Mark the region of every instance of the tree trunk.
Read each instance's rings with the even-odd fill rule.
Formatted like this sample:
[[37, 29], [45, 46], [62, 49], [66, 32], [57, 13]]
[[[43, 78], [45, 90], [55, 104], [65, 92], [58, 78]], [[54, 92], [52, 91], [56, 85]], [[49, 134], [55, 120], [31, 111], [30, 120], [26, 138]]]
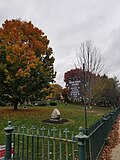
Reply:
[[17, 109], [18, 101], [16, 100], [13, 101], [14, 110], [17, 110], [18, 108]]

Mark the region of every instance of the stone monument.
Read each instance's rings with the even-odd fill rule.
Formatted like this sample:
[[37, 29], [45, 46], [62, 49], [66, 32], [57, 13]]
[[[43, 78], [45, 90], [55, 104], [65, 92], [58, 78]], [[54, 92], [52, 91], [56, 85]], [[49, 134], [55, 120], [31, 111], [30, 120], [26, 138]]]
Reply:
[[52, 113], [51, 116], [51, 120], [60, 120], [60, 111], [56, 108], [55, 108]]
[[41, 121], [44, 123], [57, 124], [62, 124], [70, 122], [68, 121], [70, 120], [61, 118], [61, 116], [60, 111], [56, 108], [52, 111], [51, 118]]

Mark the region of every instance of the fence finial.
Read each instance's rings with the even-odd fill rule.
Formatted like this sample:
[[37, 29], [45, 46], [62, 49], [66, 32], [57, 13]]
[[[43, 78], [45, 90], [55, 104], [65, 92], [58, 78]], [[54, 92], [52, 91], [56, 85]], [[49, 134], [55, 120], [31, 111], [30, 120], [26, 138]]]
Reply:
[[83, 132], [85, 130], [81, 127], [79, 127], [79, 134], [75, 136], [76, 139], [80, 141], [80, 140], [83, 141], [86, 139], [87, 139], [88, 135], [87, 137]]
[[79, 134], [74, 137], [77, 139], [78, 143], [78, 160], [85, 160], [85, 143], [84, 145], [85, 140], [89, 137], [83, 133], [83, 129], [81, 126], [79, 129]]

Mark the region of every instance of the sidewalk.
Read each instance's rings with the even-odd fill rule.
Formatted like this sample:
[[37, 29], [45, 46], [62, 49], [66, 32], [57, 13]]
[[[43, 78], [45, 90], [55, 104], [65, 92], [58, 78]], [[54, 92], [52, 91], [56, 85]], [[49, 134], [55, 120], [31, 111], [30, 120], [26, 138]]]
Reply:
[[120, 119], [119, 122], [119, 128], [118, 132], [119, 134], [118, 141], [119, 143], [112, 149], [111, 156], [111, 160], [120, 160]]

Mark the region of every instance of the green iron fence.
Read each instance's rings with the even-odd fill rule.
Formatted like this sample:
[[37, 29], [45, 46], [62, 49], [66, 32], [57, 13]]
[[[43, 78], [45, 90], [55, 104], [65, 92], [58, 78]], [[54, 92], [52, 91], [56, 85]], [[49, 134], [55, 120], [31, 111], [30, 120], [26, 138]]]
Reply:
[[107, 144], [108, 139], [108, 135], [111, 130], [113, 125], [114, 125], [115, 121], [118, 116], [118, 115], [120, 112], [120, 108], [118, 108], [118, 109], [105, 115], [98, 121], [87, 129], [84, 133], [87, 135], [88, 135], [88, 139], [86, 141], [86, 154], [87, 160], [98, 160], [101, 152], [105, 144]]
[[77, 136], [72, 133], [67, 129], [63, 130], [59, 129], [59, 130], [54, 127], [53, 129], [47, 129], [43, 127], [41, 128], [35, 128], [33, 125], [31, 128], [24, 126], [18, 127], [16, 126], [12, 127], [10, 121], [8, 127], [5, 128], [6, 134], [6, 143], [5, 156], [4, 160], [11, 160], [11, 152], [13, 153], [11, 150], [11, 143], [13, 143], [14, 152], [13, 156], [12, 160], [97, 160], [107, 140], [108, 134], [110, 131], [117, 117], [120, 112], [120, 108], [117, 109], [117, 110], [108, 114], [104, 116], [98, 121], [93, 125], [88, 128], [87, 130], [83, 130], [81, 127]]
[[20, 127], [14, 127], [13, 138], [14, 150], [15, 154], [14, 155], [14, 159], [21, 160], [65, 160], [74, 160], [77, 155], [77, 144], [75, 139], [74, 138], [74, 134], [69, 132], [68, 129], [63, 130], [65, 131], [59, 130], [58, 131], [55, 127], [52, 129], [47, 129], [43, 127], [41, 128], [36, 128], [33, 126], [30, 128], [28, 128], [24, 126]]

